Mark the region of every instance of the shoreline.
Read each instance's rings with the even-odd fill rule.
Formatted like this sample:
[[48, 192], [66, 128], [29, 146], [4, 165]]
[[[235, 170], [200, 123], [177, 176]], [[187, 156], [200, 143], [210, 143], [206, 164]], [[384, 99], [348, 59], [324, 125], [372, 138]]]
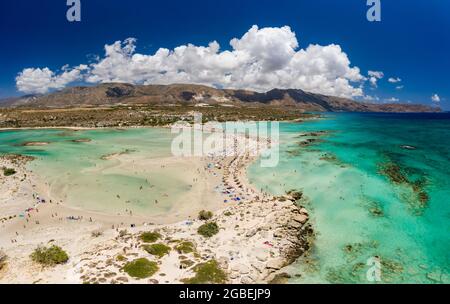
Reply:
[[[204, 222], [189, 218], [169, 224], [160, 224], [148, 223], [132, 227], [122, 218], [122, 225], [111, 224], [113, 216], [104, 214], [104, 219], [92, 221], [83, 216], [79, 224], [60, 217], [66, 206], [55, 204], [47, 204], [31, 217], [53, 219], [45, 228], [37, 227], [30, 230], [40, 230], [41, 237], [36, 237], [31, 241], [24, 241], [26, 236], [22, 238], [21, 250], [14, 249], [14, 243], [4, 249], [6, 253], [13, 256], [20, 252], [23, 256], [16, 262], [12, 262], [15, 272], [22, 272], [26, 275], [14, 274], [4, 269], [0, 273], [0, 282], [10, 282], [24, 283], [30, 281], [30, 274], [26, 267], [36, 267], [29, 259], [30, 250], [47, 239], [52, 240], [67, 250], [71, 258], [68, 264], [59, 266], [54, 269], [46, 269], [39, 273], [40, 283], [126, 283], [145, 283], [158, 281], [158, 283], [180, 283], [182, 279], [194, 276], [193, 267], [186, 269], [179, 269], [182, 255], [172, 250], [168, 256], [157, 259], [144, 251], [139, 236], [143, 231], [159, 231], [165, 244], [169, 245], [177, 239], [192, 242], [195, 246], [195, 255], [187, 256], [192, 263], [197, 264], [214, 259], [227, 274], [229, 283], [266, 283], [271, 281], [309, 247], [309, 237], [314, 233], [308, 221], [308, 212], [303, 208], [296, 205], [294, 198], [289, 196], [275, 197], [258, 191], [247, 181], [246, 172], [249, 165], [257, 159], [259, 155], [252, 156], [251, 147], [238, 147], [239, 140], [235, 137], [235, 145], [232, 149], [241, 148], [235, 157], [219, 154], [211, 156], [214, 163], [220, 167], [222, 172], [220, 176], [224, 185], [240, 201], [235, 201], [228, 206], [220, 205], [211, 221], [215, 221], [220, 227], [220, 233], [210, 238], [199, 236], [196, 230]], [[160, 266], [160, 271], [149, 280], [134, 280], [121, 271], [123, 264], [112, 260], [116, 256], [124, 254], [128, 260], [138, 257], [144, 257], [156, 261]], [[76, 236], [77, 241], [65, 234], [64, 229], [72, 231], [69, 235]], [[93, 231], [101, 231], [101, 236], [96, 238], [92, 237]], [[253, 148], [262, 143], [252, 139]], [[103, 263], [109, 264], [102, 267], [90, 267]], [[17, 238], [30, 232], [25, 229]], [[59, 239], [55, 235], [54, 229], [59, 231]], [[127, 233], [124, 237], [122, 231], [127, 229]], [[137, 223], [137, 216], [132, 220]], [[74, 225], [78, 226], [73, 232]], [[4, 247], [4, 240], [0, 247]]]

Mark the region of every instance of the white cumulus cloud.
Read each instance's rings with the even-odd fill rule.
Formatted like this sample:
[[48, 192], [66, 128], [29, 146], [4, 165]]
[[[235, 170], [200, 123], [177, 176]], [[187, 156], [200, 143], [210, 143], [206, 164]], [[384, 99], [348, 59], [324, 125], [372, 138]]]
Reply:
[[369, 81], [372, 86], [373, 87], [377, 88], [377, 82], [378, 80], [383, 78], [384, 77], [384, 73], [381, 71], [370, 71], [370, 70], [368, 71]]
[[440, 96], [438, 94], [434, 94], [431, 96], [431, 100], [436, 103], [439, 103], [441, 100]]
[[397, 77], [396, 78], [392, 77], [391, 77], [387, 80], [391, 83], [398, 83], [402, 81], [401, 78]]
[[[274, 88], [288, 88], [301, 89], [316, 93], [346, 97], [363, 96], [362, 84], [366, 79], [360, 72], [359, 68], [351, 65], [349, 58], [339, 45], [310, 45], [305, 48], [300, 48], [296, 35], [289, 26], [268, 28], [253, 26], [240, 38], [235, 38], [230, 41], [231, 50], [221, 50], [220, 46], [215, 40], [207, 46], [197, 46], [192, 44], [182, 45], [172, 49], [161, 48], [152, 54], [143, 54], [136, 51], [136, 39], [132, 38], [105, 45], [105, 54], [85, 70], [77, 69], [67, 70], [57, 75], [48, 69], [26, 69], [18, 76], [17, 86], [20, 91], [29, 92], [38, 90], [43, 91], [60, 88], [81, 77], [88, 83], [121, 82], [139, 84], [156, 84], [189, 83], [210, 85], [218, 87], [264, 91]], [[73, 73], [72, 78], [64, 73]]]
[[385, 99], [385, 101], [394, 103], [399, 101], [399, 99], [394, 97], [392, 97], [388, 99]]
[[37, 93], [42, 94], [46, 93], [52, 89], [60, 89], [71, 83], [82, 79], [82, 72], [88, 68], [86, 65], [81, 65], [71, 69], [67, 66], [62, 67], [62, 73], [56, 74], [48, 68], [27, 68], [20, 72], [16, 78], [16, 85], [18, 90], [25, 93]]

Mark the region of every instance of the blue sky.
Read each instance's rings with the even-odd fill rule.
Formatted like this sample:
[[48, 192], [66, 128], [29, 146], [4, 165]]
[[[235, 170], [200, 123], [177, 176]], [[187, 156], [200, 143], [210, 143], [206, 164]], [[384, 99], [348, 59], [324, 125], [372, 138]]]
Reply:
[[[69, 23], [66, 19], [66, 0], [16, 0], [0, 2], [0, 31], [2, 42], [0, 61], [0, 98], [23, 93], [17, 91], [15, 77], [25, 68], [47, 68], [59, 74], [61, 67], [67, 64], [71, 67], [96, 62], [96, 56], [104, 57], [104, 46], [129, 37], [137, 38], [135, 53], [152, 55], [161, 47], [170, 49], [190, 43], [199, 46], [207, 46], [210, 41], [217, 41], [223, 50], [232, 50], [230, 43], [231, 38], [240, 38], [254, 25], [258, 25], [260, 29], [268, 27], [279, 28], [286, 25], [294, 32], [299, 45], [298, 50], [307, 48], [309, 44], [329, 45], [338, 44], [351, 62], [350, 67], [358, 67], [362, 76], [367, 77], [367, 81], [352, 86], [362, 86], [364, 96], [378, 97], [377, 103], [393, 98], [401, 102], [414, 102], [432, 104], [431, 95], [438, 94], [442, 108], [450, 109], [450, 58], [450, 2], [439, 0], [418, 1], [398, 0], [382, 0], [382, 22], [369, 23], [366, 18], [366, 0], [350, 0], [346, 1], [324, 0], [306, 1], [302, 0], [268, 1], [263, 0], [193, 1], [152, 1], [136, 0], [120, 1], [82, 0], [82, 22]], [[368, 70], [383, 72], [384, 77], [377, 80], [377, 87], [370, 85]], [[388, 78], [400, 78], [402, 82], [390, 83]], [[79, 80], [67, 85], [80, 84]]]

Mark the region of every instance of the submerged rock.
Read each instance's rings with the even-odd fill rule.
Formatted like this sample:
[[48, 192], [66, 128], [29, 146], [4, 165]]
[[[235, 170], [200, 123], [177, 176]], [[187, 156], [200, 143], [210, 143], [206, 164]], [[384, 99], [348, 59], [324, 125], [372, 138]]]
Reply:
[[417, 148], [413, 146], [407, 145], [406, 145], [399, 146], [403, 149], [408, 150], [416, 150]]
[[409, 181], [402, 171], [401, 167], [398, 165], [394, 163], [390, 162], [391, 163], [387, 163], [381, 168], [380, 173], [381, 173], [388, 177], [390, 181], [397, 184], [406, 183]]
[[77, 143], [82, 143], [91, 142], [92, 140], [88, 138], [83, 138], [81, 139], [77, 139], [71, 140], [72, 142]]
[[273, 279], [268, 283], [270, 284], [286, 284], [291, 277], [292, 276], [285, 272], [283, 273], [282, 273], [275, 275]]
[[303, 193], [304, 192], [295, 190], [291, 190], [286, 193], [286, 194], [290, 196], [293, 200], [297, 201], [303, 198]]

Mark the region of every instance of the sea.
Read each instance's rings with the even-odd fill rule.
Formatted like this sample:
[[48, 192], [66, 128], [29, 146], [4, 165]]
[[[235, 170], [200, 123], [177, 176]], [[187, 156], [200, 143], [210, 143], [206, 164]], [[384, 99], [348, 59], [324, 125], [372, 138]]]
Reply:
[[[341, 113], [325, 113], [321, 119], [299, 123], [280, 123], [280, 164], [273, 168], [263, 168], [257, 161], [248, 170], [249, 180], [257, 187], [279, 196], [291, 190], [301, 191], [304, 197], [297, 203], [308, 208], [315, 233], [310, 251], [288, 268], [291, 283], [450, 283], [449, 271], [450, 263], [450, 113], [414, 114]], [[307, 145], [300, 143], [310, 139]]]

